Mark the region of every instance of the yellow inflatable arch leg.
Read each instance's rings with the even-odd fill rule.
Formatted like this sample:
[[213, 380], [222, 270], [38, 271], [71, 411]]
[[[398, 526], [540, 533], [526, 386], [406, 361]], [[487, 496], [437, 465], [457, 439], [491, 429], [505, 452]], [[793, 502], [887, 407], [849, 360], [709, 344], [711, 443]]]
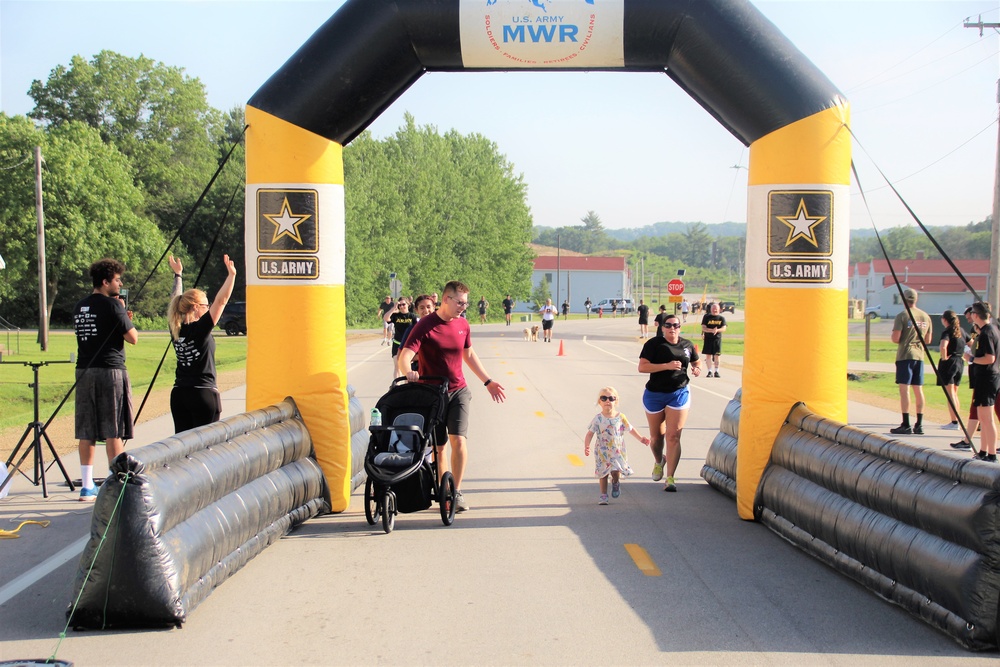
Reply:
[[248, 343], [246, 408], [252, 410], [274, 404], [292, 395], [312, 437], [316, 454], [330, 487], [332, 511], [343, 511], [349, 504], [351, 457], [346, 376], [344, 199], [342, 146], [250, 106], [246, 108], [247, 135], [246, 224], [247, 313]]
[[850, 112], [846, 105], [827, 109], [760, 138], [750, 146], [748, 205], [746, 318], [742, 399], [737, 456], [737, 504], [740, 517], [752, 520], [754, 497], [778, 430], [793, 403], [804, 400], [815, 413], [843, 422], [847, 422], [847, 301], [849, 234], [850, 136], [847, 127]]

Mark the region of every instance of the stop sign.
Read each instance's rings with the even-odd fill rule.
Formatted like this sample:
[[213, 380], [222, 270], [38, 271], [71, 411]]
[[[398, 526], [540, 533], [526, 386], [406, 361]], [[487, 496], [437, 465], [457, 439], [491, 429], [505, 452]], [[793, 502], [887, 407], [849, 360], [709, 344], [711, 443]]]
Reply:
[[683, 281], [679, 279], [671, 279], [667, 284], [667, 289], [670, 294], [675, 296], [682, 295], [684, 291], [685, 285]]

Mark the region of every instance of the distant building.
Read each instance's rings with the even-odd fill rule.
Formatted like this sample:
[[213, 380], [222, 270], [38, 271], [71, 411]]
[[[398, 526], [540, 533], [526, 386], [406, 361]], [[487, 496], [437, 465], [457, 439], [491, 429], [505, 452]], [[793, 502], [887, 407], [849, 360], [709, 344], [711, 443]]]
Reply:
[[[553, 303], [558, 307], [567, 299], [570, 305], [570, 312], [580, 313], [585, 311], [584, 303], [588, 296], [595, 305], [603, 299], [622, 298], [632, 298], [632, 286], [631, 272], [624, 257], [562, 256], [546, 256], [535, 257], [532, 278], [533, 291], [545, 278], [549, 280]], [[520, 312], [530, 312], [532, 304], [526, 300], [518, 299], [515, 311]]]
[[[975, 295], [969, 291], [947, 262], [942, 259], [924, 259], [921, 252], [915, 259], [892, 259], [892, 265], [903, 288], [910, 287], [919, 293], [918, 306], [927, 313], [939, 314], [948, 309], [961, 313], [975, 301]], [[874, 259], [869, 262], [855, 264], [850, 267], [849, 284], [849, 299], [863, 299], [869, 307], [875, 307], [881, 317], [893, 317], [904, 310], [887, 261], [883, 259]], [[985, 299], [989, 283], [989, 260], [955, 260], [955, 264], [973, 288]]]

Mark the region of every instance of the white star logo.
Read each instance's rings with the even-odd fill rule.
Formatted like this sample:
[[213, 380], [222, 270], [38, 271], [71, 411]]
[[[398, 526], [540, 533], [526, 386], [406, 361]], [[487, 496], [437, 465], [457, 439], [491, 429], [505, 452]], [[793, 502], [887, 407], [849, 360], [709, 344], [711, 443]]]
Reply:
[[300, 215], [294, 215], [291, 210], [287, 197], [284, 197], [280, 214], [262, 214], [276, 226], [271, 243], [273, 244], [284, 235], [288, 235], [290, 237], [300, 245], [303, 245], [303, 241], [297, 227], [311, 216], [310, 214]]
[[787, 216], [776, 216], [778, 219], [789, 227], [789, 234], [786, 243], [786, 247], [790, 246], [794, 240], [800, 237], [803, 238], [814, 246], [818, 248], [818, 240], [815, 234], [815, 227], [827, 219], [827, 216], [809, 216], [804, 199], [800, 199], [795, 217]]

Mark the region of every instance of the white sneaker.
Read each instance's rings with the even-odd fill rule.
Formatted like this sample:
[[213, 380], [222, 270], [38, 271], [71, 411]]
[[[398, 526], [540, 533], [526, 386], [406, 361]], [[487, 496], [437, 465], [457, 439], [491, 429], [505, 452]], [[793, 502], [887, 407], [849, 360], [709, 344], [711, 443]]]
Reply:
[[948, 423], [940, 427], [944, 430], [959, 430], [959, 426], [957, 423], [951, 422], [953, 423]]

